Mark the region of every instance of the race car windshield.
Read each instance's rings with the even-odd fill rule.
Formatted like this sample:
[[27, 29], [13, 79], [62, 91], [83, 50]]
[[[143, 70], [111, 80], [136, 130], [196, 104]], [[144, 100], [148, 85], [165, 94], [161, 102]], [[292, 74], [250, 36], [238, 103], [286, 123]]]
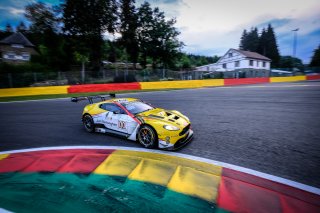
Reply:
[[125, 103], [121, 103], [130, 113], [135, 114], [139, 114], [139, 113], [147, 111], [152, 109], [154, 108], [149, 105], [145, 103], [141, 102], [127, 102]]

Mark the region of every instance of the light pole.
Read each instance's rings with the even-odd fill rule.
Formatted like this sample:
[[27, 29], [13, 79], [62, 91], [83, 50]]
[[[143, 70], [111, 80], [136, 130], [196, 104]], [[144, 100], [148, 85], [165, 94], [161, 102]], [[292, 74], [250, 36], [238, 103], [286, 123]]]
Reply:
[[299, 28], [292, 30], [294, 34], [293, 37], [294, 35], [293, 40], [293, 57], [296, 57], [296, 53], [297, 41], [297, 33], [299, 30]]

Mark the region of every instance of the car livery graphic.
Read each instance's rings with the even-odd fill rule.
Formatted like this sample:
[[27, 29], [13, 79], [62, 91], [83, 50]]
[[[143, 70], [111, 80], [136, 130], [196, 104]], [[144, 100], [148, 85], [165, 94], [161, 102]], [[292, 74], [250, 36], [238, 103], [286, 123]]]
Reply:
[[[175, 110], [167, 110], [153, 107], [153, 106], [138, 99], [132, 98], [116, 98], [114, 94], [110, 94], [111, 99], [106, 99], [108, 96], [99, 96], [75, 97], [71, 98], [72, 103], [84, 100], [88, 100], [89, 104], [85, 106], [82, 115], [82, 120], [85, 130], [91, 133], [96, 132], [112, 134], [126, 138], [130, 140], [137, 141], [146, 148], [157, 148], [169, 150], [176, 150], [182, 147], [192, 140], [193, 134], [190, 121], [185, 115]], [[94, 99], [101, 99], [101, 101], [96, 103], [93, 102]]]

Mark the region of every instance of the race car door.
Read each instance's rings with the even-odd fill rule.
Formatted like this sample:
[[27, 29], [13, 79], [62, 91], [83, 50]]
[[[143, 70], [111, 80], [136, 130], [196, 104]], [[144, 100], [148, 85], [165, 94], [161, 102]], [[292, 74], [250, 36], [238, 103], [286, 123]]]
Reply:
[[99, 106], [103, 109], [107, 110], [107, 112], [102, 114], [103, 118], [103, 124], [109, 129], [124, 133], [128, 133], [128, 130], [127, 117], [129, 117], [124, 110], [120, 108], [120, 107], [113, 103], [106, 103]]

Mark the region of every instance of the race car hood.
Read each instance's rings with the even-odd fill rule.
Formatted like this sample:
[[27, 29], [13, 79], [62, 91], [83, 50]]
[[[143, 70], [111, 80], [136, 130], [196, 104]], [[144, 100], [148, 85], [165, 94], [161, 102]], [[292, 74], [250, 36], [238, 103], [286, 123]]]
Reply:
[[138, 116], [141, 116], [146, 122], [150, 120], [155, 120], [165, 123], [163, 124], [167, 124], [175, 126], [181, 129], [188, 125], [190, 123], [188, 118], [179, 112], [174, 110], [165, 110], [160, 108], [156, 108], [151, 110], [138, 114]]

